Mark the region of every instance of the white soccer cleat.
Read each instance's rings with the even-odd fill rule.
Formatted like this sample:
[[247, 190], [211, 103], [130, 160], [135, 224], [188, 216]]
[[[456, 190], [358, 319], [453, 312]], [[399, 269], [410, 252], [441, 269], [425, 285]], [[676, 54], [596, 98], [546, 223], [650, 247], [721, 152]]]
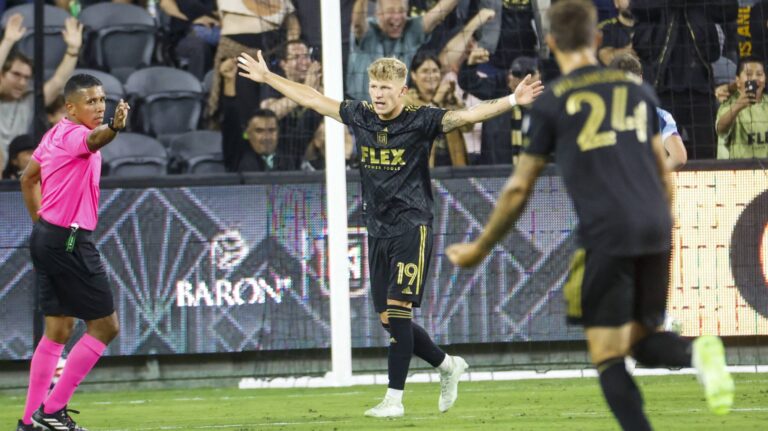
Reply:
[[388, 397], [385, 397], [381, 403], [365, 412], [365, 416], [379, 418], [389, 418], [402, 417], [404, 414], [404, 407], [402, 402], [396, 400]]
[[728, 413], [733, 403], [734, 395], [734, 382], [726, 366], [724, 347], [720, 338], [713, 336], [702, 336], [693, 341], [692, 364], [697, 371], [699, 380], [704, 387], [705, 395], [710, 411], [718, 415], [724, 415]]
[[453, 367], [450, 372], [440, 373], [440, 381], [441, 389], [438, 406], [440, 412], [445, 412], [453, 406], [458, 396], [458, 386], [461, 376], [469, 366], [464, 359], [458, 356], [452, 356]]

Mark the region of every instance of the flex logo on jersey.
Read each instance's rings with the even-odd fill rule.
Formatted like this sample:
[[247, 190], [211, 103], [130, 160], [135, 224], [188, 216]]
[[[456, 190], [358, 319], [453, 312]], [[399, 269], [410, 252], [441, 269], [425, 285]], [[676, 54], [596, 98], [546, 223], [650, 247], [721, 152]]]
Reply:
[[404, 158], [405, 149], [391, 149], [362, 146], [361, 153], [361, 164], [370, 169], [399, 170], [401, 166], [407, 165]]

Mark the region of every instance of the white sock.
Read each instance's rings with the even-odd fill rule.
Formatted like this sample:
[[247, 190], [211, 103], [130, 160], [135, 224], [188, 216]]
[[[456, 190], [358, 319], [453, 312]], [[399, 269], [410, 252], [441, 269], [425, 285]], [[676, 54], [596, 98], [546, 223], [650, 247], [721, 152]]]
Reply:
[[390, 388], [388, 388], [386, 393], [385, 398], [389, 398], [397, 401], [401, 403], [402, 403], [403, 392], [405, 392], [403, 390], [399, 390]]
[[453, 367], [453, 361], [451, 356], [447, 354], [442, 362], [437, 368], [440, 372], [446, 373], [452, 371]]

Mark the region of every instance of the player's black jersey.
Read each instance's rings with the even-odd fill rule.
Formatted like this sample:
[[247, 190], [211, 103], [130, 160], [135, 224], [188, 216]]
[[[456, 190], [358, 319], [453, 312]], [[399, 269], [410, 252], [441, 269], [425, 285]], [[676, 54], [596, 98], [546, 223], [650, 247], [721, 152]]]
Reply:
[[341, 103], [340, 115], [344, 123], [351, 126], [355, 139], [360, 164], [363, 198], [363, 210], [368, 234], [374, 237], [391, 237], [400, 235], [419, 225], [431, 225], [433, 217], [433, 202], [428, 161], [433, 140], [441, 131], [441, 123], [445, 110], [424, 106], [420, 107], [406, 106], [399, 116], [391, 120], [381, 120], [369, 102], [347, 100]]
[[652, 137], [658, 133], [657, 99], [652, 89], [635, 76], [622, 71], [591, 66], [578, 69], [552, 83], [533, 105], [529, 132], [530, 142], [527, 153], [543, 156], [554, 154], [579, 218], [579, 239], [587, 249], [598, 249], [606, 254], [629, 256], [649, 254], [664, 251], [670, 247], [671, 217], [652, 144]]

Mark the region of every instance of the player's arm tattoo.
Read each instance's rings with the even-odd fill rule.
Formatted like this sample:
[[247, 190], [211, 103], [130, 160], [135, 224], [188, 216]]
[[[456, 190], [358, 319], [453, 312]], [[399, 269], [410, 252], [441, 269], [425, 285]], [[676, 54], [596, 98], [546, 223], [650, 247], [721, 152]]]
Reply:
[[508, 102], [508, 97], [504, 97], [496, 99], [488, 100], [481, 103], [468, 109], [464, 109], [448, 111], [444, 116], [442, 122], [442, 127], [444, 134], [452, 130], [466, 125], [484, 121], [510, 110], [511, 106]]
[[465, 108], [460, 110], [453, 110], [449, 111], [444, 115], [441, 123], [443, 132], [447, 133], [455, 129], [463, 126], [468, 123], [462, 117], [462, 113], [468, 112]]

